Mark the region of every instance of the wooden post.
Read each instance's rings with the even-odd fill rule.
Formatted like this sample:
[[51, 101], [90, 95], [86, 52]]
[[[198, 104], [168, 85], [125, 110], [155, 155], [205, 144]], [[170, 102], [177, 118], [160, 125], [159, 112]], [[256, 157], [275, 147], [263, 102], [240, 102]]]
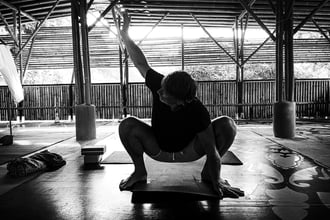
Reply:
[[244, 61], [244, 45], [246, 29], [247, 29], [249, 16], [247, 15], [245, 22], [245, 24], [244, 25], [243, 17], [240, 21], [241, 33], [241, 37], [240, 54], [241, 71], [241, 76], [243, 82], [244, 80], [244, 63], [243, 65]]
[[285, 91], [287, 101], [294, 101], [294, 69], [293, 38], [293, 6], [294, 0], [286, 0], [285, 3], [286, 12], [285, 17], [286, 17], [285, 22], [286, 20], [285, 27], [285, 77], [286, 93]]
[[[293, 96], [293, 45], [293, 39], [292, 16], [293, 5], [291, 0], [285, 4], [286, 8], [286, 12], [284, 17], [283, 8], [283, 0], [278, 0], [276, 10], [276, 69], [276, 97], [277, 101], [274, 105], [273, 112], [273, 131], [275, 137], [284, 138], [293, 138], [295, 135], [296, 113], [296, 109], [295, 102], [292, 102]], [[283, 37], [283, 29], [285, 32], [285, 50], [286, 54], [285, 61], [285, 79], [285, 95], [286, 96], [282, 97], [283, 93], [282, 89], [283, 81], [283, 48], [284, 42]], [[288, 18], [287, 15], [289, 15], [289, 18], [286, 22], [284, 27], [285, 18]]]
[[234, 22], [233, 29], [233, 39], [234, 43], [235, 59], [237, 61], [236, 66], [236, 76], [237, 94], [237, 104], [239, 104], [237, 107], [237, 113], [239, 118], [242, 112], [242, 105], [241, 107], [242, 101], [242, 86], [241, 69], [239, 64], [240, 58], [239, 56], [240, 52], [240, 48], [238, 34], [239, 36], [238, 21], [238, 17], [236, 17]]
[[72, 34], [73, 54], [74, 72], [75, 76], [75, 80], [77, 91], [77, 103], [80, 104], [84, 103], [85, 98], [84, 97], [83, 75], [81, 56], [80, 43], [80, 38], [79, 17], [79, 9], [76, 1], [71, 1], [71, 10]]
[[90, 106], [91, 102], [91, 82], [90, 69], [89, 50], [88, 35], [87, 16], [86, 18], [87, 12], [87, 7], [86, 0], [81, 0], [80, 3], [80, 14], [81, 30], [83, 57], [84, 78], [85, 82], [84, 83], [85, 91], [85, 104]]
[[[19, 8], [18, 13], [18, 31], [19, 45], [20, 50], [22, 46], [22, 25], [21, 12]], [[22, 52], [19, 57], [19, 67], [20, 81], [22, 85], [23, 83], [23, 57]], [[18, 104], [17, 106], [18, 110], [18, 114], [20, 122], [24, 121], [23, 120], [24, 115], [23, 110], [23, 101], [19, 103]]]
[[276, 100], [280, 102], [282, 101], [282, 97], [283, 75], [283, 0], [279, 0], [277, 1], [276, 24]]
[[[122, 48], [119, 43], [118, 51], [119, 49], [119, 65], [120, 77], [121, 95], [121, 103], [122, 113], [121, 117], [125, 118], [127, 116], [126, 107], [126, 98], [125, 81], [125, 76], [123, 67], [123, 63], [125, 63], [128, 61], [123, 62], [123, 52], [121, 48]], [[119, 19], [121, 18], [118, 18], [118, 24], [119, 26], [120, 24]], [[120, 28], [118, 25], [118, 31]], [[112, 14], [115, 16], [115, 13]]]
[[23, 73], [23, 81], [25, 76], [27, 70], [28, 70], [30, 59], [32, 54], [33, 46], [34, 48], [35, 37], [34, 37], [31, 42], [27, 58], [26, 57], [26, 61]]
[[184, 53], [184, 26], [185, 25], [181, 24], [181, 68], [183, 71], [185, 66]]
[[[244, 99], [243, 100], [244, 95], [244, 91], [243, 89], [244, 83], [244, 63], [243, 65], [244, 59], [244, 45], [246, 29], [247, 29], [249, 15], [247, 13], [245, 23], [244, 25], [243, 17], [240, 21], [240, 27], [241, 35], [239, 52], [240, 64], [241, 64], [240, 69], [241, 87], [241, 102], [243, 105]], [[241, 113], [242, 115], [243, 110], [244, 109], [241, 109]], [[241, 118], [245, 118], [241, 115]]]
[[[20, 50], [22, 46], [22, 29], [21, 14], [19, 9], [18, 12], [18, 31], [19, 45]], [[23, 58], [22, 53], [20, 53], [19, 58], [19, 65], [20, 81], [22, 85], [23, 82], [23, 68], [22, 64]]]
[[[88, 30], [86, 17], [87, 11], [87, 5], [86, 0], [71, 0], [72, 17], [72, 35], [73, 41], [74, 69], [76, 73], [76, 82], [78, 89], [80, 100], [79, 105], [76, 105], [76, 123], [75, 121], [76, 129], [76, 140], [79, 141], [95, 139], [96, 137], [96, 126], [95, 121], [96, 119], [95, 106], [91, 104], [91, 85], [90, 72], [89, 55], [88, 34]], [[82, 47], [82, 53], [80, 52]]]
[[128, 115], [127, 103], [128, 91], [129, 74], [128, 57], [128, 53], [126, 49], [124, 51], [125, 62], [124, 63], [124, 75], [123, 92], [123, 113], [126, 118]]
[[[13, 21], [13, 34], [15, 37], [16, 40], [17, 38], [17, 18], [16, 11], [14, 10], [12, 11]], [[17, 45], [15, 45], [16, 50], [19, 45], [19, 42]]]

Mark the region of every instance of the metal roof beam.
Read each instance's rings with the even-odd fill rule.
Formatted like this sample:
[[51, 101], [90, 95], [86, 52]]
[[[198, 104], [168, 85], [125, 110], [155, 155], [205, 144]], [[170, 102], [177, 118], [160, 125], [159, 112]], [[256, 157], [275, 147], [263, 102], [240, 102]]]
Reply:
[[21, 10], [20, 10], [13, 5], [3, 0], [0, 0], [0, 4], [1, 4], [13, 10], [18, 13], [20, 11], [21, 14], [26, 17], [33, 21], [38, 21], [38, 20], [34, 18], [34, 17], [27, 13]]
[[6, 20], [4, 16], [3, 16], [1, 12], [0, 13], [0, 17], [4, 23], [6, 27], [6, 29], [10, 35], [14, 42], [17, 47], [18, 45], [18, 41], [16, 37], [9, 27], [9, 25]]
[[241, 67], [241, 66], [237, 60], [223, 47], [222, 46], [222, 45], [217, 42], [212, 36], [199, 21], [191, 12], [191, 15], [193, 18], [203, 30], [213, 41], [219, 48], [223, 50], [224, 53], [232, 59], [235, 63], [236, 64], [240, 67]]
[[[241, 20], [248, 12], [246, 9], [238, 16], [238, 20]], [[252, 6], [256, 1], [257, 0], [252, 0], [248, 3], [249, 7], [253, 7]]]
[[40, 22], [38, 26], [37, 26], [35, 30], [29, 38], [20, 49], [16, 55], [15, 58], [17, 58], [21, 53], [26, 46], [32, 38], [34, 38], [39, 31], [42, 26], [46, 20], [47, 20], [61, 0], [57, 0], [53, 6], [43, 20], [43, 21]]
[[106, 14], [108, 14], [109, 11], [112, 10], [119, 0], [115, 0], [113, 1], [112, 1], [108, 7], [103, 11], [99, 17], [95, 20], [93, 24], [88, 27], [88, 32], [90, 32], [102, 18], [104, 18]]
[[[150, 30], [137, 44], [139, 46], [152, 32], [168, 15], [169, 13], [168, 11], [158, 22], [154, 24], [154, 25]], [[129, 53], [126, 58], [125, 58], [123, 62], [125, 63], [128, 59], [129, 57]]]
[[320, 3], [315, 9], [311, 11], [309, 15], [297, 26], [296, 27], [293, 32], [293, 34], [294, 34], [300, 30], [306, 23], [309, 20], [321, 9], [324, 5], [328, 3], [329, 0], [325, 0], [321, 2]]
[[314, 24], [318, 29], [320, 32], [328, 41], [330, 44], [330, 39], [327, 35], [318, 24], [313, 18], [311, 19]]
[[265, 30], [272, 39], [274, 42], [276, 39], [274, 35], [273, 35], [267, 27], [259, 18], [253, 11], [250, 7], [245, 1], [246, 0], [239, 0], [239, 1], [241, 4], [249, 13], [256, 21], [261, 27], [261, 28]]

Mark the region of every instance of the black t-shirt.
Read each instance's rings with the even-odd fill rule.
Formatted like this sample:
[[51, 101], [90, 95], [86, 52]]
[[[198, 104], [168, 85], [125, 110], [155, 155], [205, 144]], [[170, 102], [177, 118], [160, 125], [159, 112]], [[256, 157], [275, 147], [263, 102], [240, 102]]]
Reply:
[[209, 113], [202, 103], [196, 98], [191, 102], [186, 104], [178, 110], [172, 111], [169, 106], [161, 102], [157, 92], [161, 87], [161, 81], [164, 76], [150, 68], [146, 75], [146, 84], [153, 94], [153, 100], [152, 119], [151, 124], [159, 145], [163, 151], [172, 152], [178, 152], [188, 145], [198, 133], [204, 130], [209, 126], [211, 122]]

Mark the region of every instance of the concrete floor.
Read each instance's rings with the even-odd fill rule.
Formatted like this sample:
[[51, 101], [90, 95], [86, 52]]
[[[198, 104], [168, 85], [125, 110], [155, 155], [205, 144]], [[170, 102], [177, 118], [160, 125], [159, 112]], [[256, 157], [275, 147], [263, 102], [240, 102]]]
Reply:
[[83, 158], [80, 152], [81, 146], [92, 144], [105, 144], [107, 148], [106, 156], [114, 151], [123, 149], [118, 138], [117, 130], [118, 122], [108, 122], [97, 127], [97, 139], [89, 142], [77, 142], [74, 136], [47, 148], [51, 151], [61, 155], [68, 161], [65, 166], [56, 171], [36, 174], [17, 179], [8, 177], [5, 165], [0, 166], [0, 219], [130, 219], [268, 219], [329, 219], [330, 211], [330, 122], [314, 123], [297, 123], [297, 136], [293, 139], [282, 139], [273, 137], [271, 124], [249, 123], [238, 122], [238, 135], [231, 149], [243, 162], [243, 166], [222, 166], [222, 177], [228, 180], [233, 186], [238, 187], [245, 191], [245, 196], [238, 199], [225, 198], [219, 201], [190, 201], [179, 204], [175, 202], [136, 204], [131, 203], [132, 193], [127, 191], [121, 192], [118, 187], [120, 180], [126, 177], [132, 172], [133, 168], [131, 164], [116, 165], [112, 164], [102, 165], [102, 169], [86, 170], [83, 166]]

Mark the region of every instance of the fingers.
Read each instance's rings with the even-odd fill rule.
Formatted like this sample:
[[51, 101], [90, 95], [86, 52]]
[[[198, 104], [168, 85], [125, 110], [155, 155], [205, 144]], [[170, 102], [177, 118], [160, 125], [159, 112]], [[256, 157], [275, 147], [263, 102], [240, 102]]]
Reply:
[[222, 186], [222, 189], [224, 196], [232, 198], [239, 198], [240, 196], [244, 196], [244, 191], [243, 191], [238, 188], [227, 186]]
[[124, 21], [122, 30], [123, 32], [127, 32], [129, 28], [130, 22], [130, 18], [126, 10], [123, 14], [123, 20], [124, 18], [123, 22]]
[[232, 191], [228, 189], [227, 189], [225, 190], [224, 191], [224, 196], [231, 198], [239, 198], [239, 195], [233, 191]]
[[127, 11], [124, 11], [123, 16], [124, 21], [129, 22], [130, 22], [130, 16], [129, 16]]

